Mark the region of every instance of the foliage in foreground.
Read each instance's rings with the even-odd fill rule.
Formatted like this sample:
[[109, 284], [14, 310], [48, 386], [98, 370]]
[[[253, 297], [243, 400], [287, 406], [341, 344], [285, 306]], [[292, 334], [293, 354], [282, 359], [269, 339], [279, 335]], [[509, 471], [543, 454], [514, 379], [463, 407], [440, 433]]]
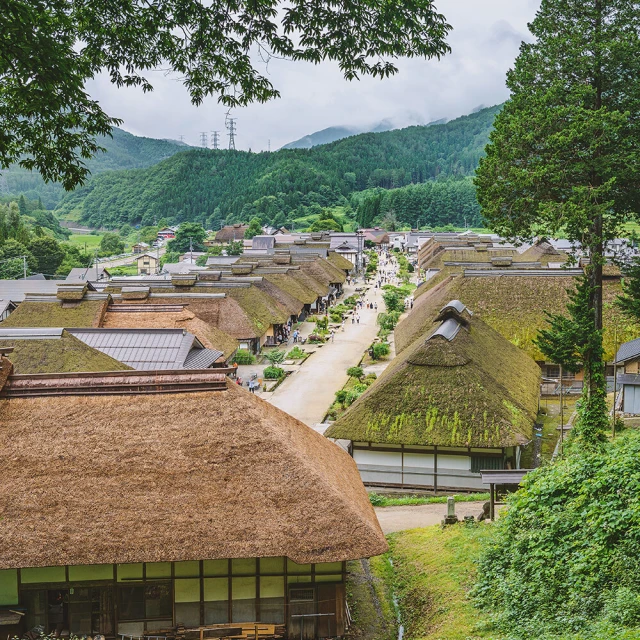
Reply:
[[518, 628], [518, 634], [511, 637], [524, 639], [546, 637], [612, 638], [637, 637], [640, 632], [640, 467], [640, 433], [629, 432], [599, 451], [573, 449], [566, 458], [539, 469], [527, 476], [521, 489], [510, 498], [508, 511], [496, 524], [496, 539], [485, 551], [479, 564], [479, 579], [474, 591], [478, 604], [496, 610], [495, 625], [506, 632]]
[[[409, 495], [397, 497], [392, 497], [373, 493], [369, 493], [369, 499], [372, 505], [377, 507], [398, 506], [409, 506], [427, 504], [438, 504], [447, 503], [448, 496]], [[453, 495], [455, 502], [483, 502], [489, 500], [490, 496], [488, 493], [479, 493], [475, 494]]]

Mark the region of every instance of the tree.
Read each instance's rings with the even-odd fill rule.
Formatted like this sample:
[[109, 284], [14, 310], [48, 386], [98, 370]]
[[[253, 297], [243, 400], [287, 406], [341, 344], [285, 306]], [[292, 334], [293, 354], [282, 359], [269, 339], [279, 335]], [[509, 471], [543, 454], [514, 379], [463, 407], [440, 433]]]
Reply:
[[167, 251], [184, 253], [190, 250], [190, 246], [195, 251], [205, 251], [204, 241], [207, 235], [205, 230], [201, 224], [192, 222], [184, 222], [179, 226], [174, 239], [170, 240], [167, 245]]
[[126, 223], [120, 227], [119, 231], [119, 235], [124, 239], [125, 239], [133, 232], [133, 228], [127, 223]]
[[230, 241], [226, 248], [227, 255], [242, 255], [244, 248], [242, 241]]
[[404, 311], [405, 307], [403, 298], [400, 292], [394, 288], [395, 289], [387, 289], [383, 291], [382, 296], [386, 307], [387, 313], [396, 312], [400, 313]]
[[0, 279], [20, 279], [24, 277], [25, 259], [26, 257], [26, 274], [29, 275], [38, 270], [38, 264], [36, 259], [28, 250], [25, 245], [13, 239], [9, 239], [4, 243], [0, 249]]
[[245, 239], [251, 239], [257, 235], [261, 235], [263, 232], [262, 225], [258, 217], [253, 217], [251, 220], [249, 225], [244, 234]]
[[351, 367], [347, 369], [347, 375], [350, 377], [357, 378], [360, 382], [364, 376], [364, 372], [362, 368], [357, 366], [355, 367]]
[[594, 315], [587, 349], [583, 350], [585, 378], [582, 403], [575, 431], [579, 435], [584, 416], [593, 415], [595, 407], [600, 407], [605, 381], [602, 354], [602, 272], [605, 243], [620, 232], [622, 223], [634, 218], [640, 209], [640, 167], [637, 150], [640, 144], [640, 56], [640, 14], [636, 0], [544, 0], [530, 28], [536, 41], [522, 44], [518, 58], [506, 81], [512, 95], [497, 117], [484, 160], [480, 162], [475, 182], [484, 217], [495, 231], [512, 239], [531, 239], [537, 235], [556, 235], [561, 231], [571, 240], [579, 243], [591, 260], [586, 269], [588, 288], [587, 310]]
[[635, 321], [640, 321], [640, 259], [636, 258], [622, 269], [623, 274], [622, 287], [623, 294], [616, 297], [616, 305], [631, 319]]
[[257, 49], [267, 60], [271, 55], [318, 64], [325, 60], [336, 61], [348, 81], [366, 75], [383, 78], [397, 73], [396, 57], [438, 58], [449, 51], [445, 39], [450, 29], [443, 16], [437, 13], [431, 0], [417, 0], [409, 4], [400, 0], [353, 0], [348, 5], [322, 0], [309, 4], [303, 0], [251, 2], [239, 0], [230, 11], [226, 3], [195, 0], [165, 0], [160, 4], [120, 0], [4, 0], [2, 25], [4, 36], [0, 45], [0, 120], [4, 124], [0, 142], [0, 169], [17, 161], [22, 167], [39, 171], [46, 180], [61, 180], [68, 191], [83, 181], [89, 173], [81, 159], [93, 156], [99, 148], [94, 136], [109, 135], [119, 120], [108, 116], [84, 89], [88, 81], [103, 71], [117, 87], [136, 86], [146, 92], [154, 88], [143, 73], [161, 66], [179, 74], [196, 106], [213, 94], [227, 107], [238, 107], [279, 97], [279, 92], [254, 65], [252, 55]]
[[100, 240], [100, 253], [105, 256], [121, 254], [124, 250], [125, 244], [116, 233], [105, 233]]
[[348, 395], [348, 391], [345, 389], [341, 389], [336, 392], [335, 393], [336, 401], [340, 403], [341, 406], [344, 410]]
[[390, 354], [390, 348], [389, 343], [381, 342], [373, 345], [372, 350], [372, 359], [377, 360]]
[[311, 225], [309, 229], [311, 232], [330, 231], [334, 231], [341, 232], [343, 229], [342, 225], [339, 222], [332, 218], [323, 218], [316, 221]]
[[37, 261], [37, 270], [48, 276], [56, 275], [58, 269], [65, 258], [65, 252], [58, 241], [53, 238], [46, 236], [42, 236], [36, 238], [29, 243], [28, 249]]

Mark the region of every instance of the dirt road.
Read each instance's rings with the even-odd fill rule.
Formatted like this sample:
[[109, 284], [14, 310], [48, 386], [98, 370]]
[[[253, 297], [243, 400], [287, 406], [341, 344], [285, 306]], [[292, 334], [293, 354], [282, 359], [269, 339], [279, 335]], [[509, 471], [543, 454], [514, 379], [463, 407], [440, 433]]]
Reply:
[[[428, 504], [424, 505], [389, 507], [379, 507], [375, 509], [378, 520], [384, 533], [387, 534], [408, 529], [425, 527], [440, 524], [446, 514], [447, 504]], [[456, 502], [456, 514], [461, 521], [464, 516], [471, 515], [476, 517], [481, 513], [483, 502]]]

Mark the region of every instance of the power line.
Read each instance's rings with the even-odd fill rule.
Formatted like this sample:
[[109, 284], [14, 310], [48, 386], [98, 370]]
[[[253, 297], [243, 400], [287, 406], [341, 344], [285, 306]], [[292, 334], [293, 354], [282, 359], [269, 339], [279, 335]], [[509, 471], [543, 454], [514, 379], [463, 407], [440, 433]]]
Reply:
[[208, 136], [207, 132], [200, 132], [200, 146], [204, 148], [208, 148]]
[[235, 125], [237, 118], [227, 117], [226, 120], [225, 125], [228, 131], [229, 141], [229, 150], [236, 150], [235, 142], [235, 138], [236, 130]]
[[217, 150], [218, 148], [219, 150], [219, 131], [213, 131], [211, 132], [212, 140], [212, 148]]

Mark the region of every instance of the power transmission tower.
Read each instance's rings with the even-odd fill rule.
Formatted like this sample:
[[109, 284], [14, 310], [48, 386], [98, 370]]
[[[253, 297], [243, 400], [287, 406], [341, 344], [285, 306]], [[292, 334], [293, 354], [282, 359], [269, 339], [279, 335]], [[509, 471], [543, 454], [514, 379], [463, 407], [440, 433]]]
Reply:
[[228, 134], [229, 138], [229, 150], [236, 150], [235, 143], [235, 135], [236, 131], [235, 124], [237, 119], [229, 117], [226, 120], [226, 127], [229, 132]]
[[208, 136], [207, 132], [201, 132], [200, 135], [200, 146], [204, 148], [208, 148]]
[[218, 148], [219, 150], [219, 131], [213, 131], [211, 132], [212, 138], [212, 148], [217, 150]]
[[268, 152], [270, 152], [270, 139], [268, 139]]
[[184, 140], [185, 136], [183, 135], [179, 135], [179, 141], [183, 143], [184, 143]]

